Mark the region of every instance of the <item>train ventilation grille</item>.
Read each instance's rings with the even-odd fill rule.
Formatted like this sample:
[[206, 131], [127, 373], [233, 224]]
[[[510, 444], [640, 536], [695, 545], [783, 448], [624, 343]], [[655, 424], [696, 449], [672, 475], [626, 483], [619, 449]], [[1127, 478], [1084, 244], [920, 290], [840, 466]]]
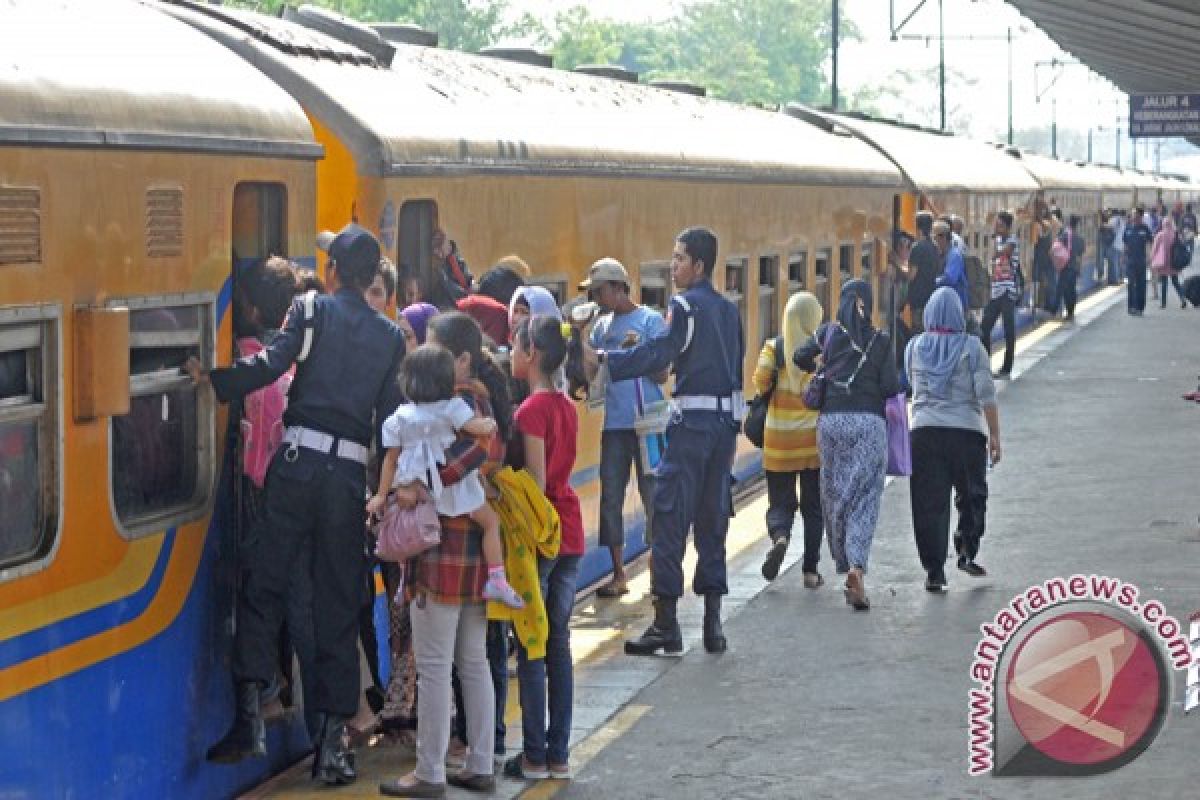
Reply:
[[183, 192], [179, 189], [149, 189], [146, 194], [146, 237], [147, 257], [152, 258], [177, 257], [183, 255]]
[[40, 263], [42, 259], [41, 248], [41, 223], [40, 190], [34, 189], [0, 188], [0, 265]]

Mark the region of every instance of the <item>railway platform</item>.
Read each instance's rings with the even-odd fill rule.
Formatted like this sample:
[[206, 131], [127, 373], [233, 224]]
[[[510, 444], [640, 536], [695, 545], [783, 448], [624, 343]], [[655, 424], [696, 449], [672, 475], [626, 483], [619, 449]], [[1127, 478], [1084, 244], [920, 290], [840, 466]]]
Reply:
[[[1183, 715], [1183, 672], [1175, 672], [1164, 729], [1144, 754], [1118, 770], [1093, 778], [976, 778], [968, 776], [968, 674], [981, 627], [1019, 592], [1056, 576], [1103, 574], [1134, 584], [1183, 623], [1200, 604], [1195, 456], [1200, 406], [1181, 399], [1200, 373], [1200, 350], [1192, 346], [1200, 311], [1152, 307], [1142, 319], [1126, 315], [1123, 289], [1102, 289], [1082, 301], [1075, 325], [1047, 322], [1020, 338], [1013, 380], [1000, 386], [1004, 460], [991, 472], [988, 526], [980, 557], [990, 575], [975, 579], [949, 567], [949, 592], [928, 595], [913, 543], [907, 480], [889, 481], [867, 581], [873, 609], [865, 615], [848, 610], [826, 551], [820, 567], [828, 582], [817, 591], [803, 589], [793, 547], [776, 582], [761, 579], [763, 496], [744, 500], [729, 535], [731, 595], [726, 604], [729, 653], [708, 656], [698, 644], [701, 608], [697, 598], [685, 598], [680, 615], [686, 639], [683, 657], [636, 658], [623, 655], [622, 639], [639, 631], [649, 617], [648, 574], [640, 573], [620, 600], [582, 599], [572, 622], [577, 669], [572, 758], [574, 781], [528, 784], [499, 780], [495, 797], [604, 799], [621, 798], [1037, 798], [1145, 797], [1173, 793], [1192, 785], [1193, 741], [1200, 718]], [[377, 797], [377, 781], [412, 769], [412, 753], [383, 742], [360, 750], [360, 782], [346, 789], [318, 791], [307, 780], [307, 760], [246, 796], [258, 798]], [[520, 744], [515, 684], [509, 710], [510, 752]]]

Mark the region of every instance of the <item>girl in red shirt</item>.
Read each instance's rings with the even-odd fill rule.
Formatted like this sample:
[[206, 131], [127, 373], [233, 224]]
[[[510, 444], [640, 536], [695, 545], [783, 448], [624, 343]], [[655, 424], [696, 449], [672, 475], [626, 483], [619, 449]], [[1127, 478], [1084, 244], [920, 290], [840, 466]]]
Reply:
[[[555, 388], [553, 377], [567, 358], [569, 332], [560, 321], [548, 316], [535, 316], [520, 323], [513, 336], [512, 364], [514, 376], [528, 381], [531, 393], [515, 414], [515, 424], [524, 448], [525, 466], [561, 516], [562, 537], [558, 558], [539, 560], [539, 573], [548, 621], [546, 658], [530, 661], [523, 647], [518, 649], [518, 679], [522, 714], [523, 752], [506, 762], [504, 774], [521, 779], [570, 778], [568, 751], [573, 701], [573, 676], [569, 624], [585, 540], [579, 500], [569, 483], [575, 460], [578, 420], [575, 405], [565, 394]], [[546, 712], [548, 695], [549, 707], [548, 726]]]

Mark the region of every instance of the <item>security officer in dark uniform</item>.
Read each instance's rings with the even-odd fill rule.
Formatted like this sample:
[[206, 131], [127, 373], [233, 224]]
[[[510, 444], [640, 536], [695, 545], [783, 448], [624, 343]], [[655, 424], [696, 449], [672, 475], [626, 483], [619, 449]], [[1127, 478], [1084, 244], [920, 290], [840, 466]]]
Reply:
[[667, 447], [658, 471], [654, 511], [655, 533], [652, 544], [652, 586], [655, 620], [640, 638], [625, 643], [627, 654], [652, 655], [660, 649], [670, 654], [682, 651], [682, 636], [676, 617], [676, 604], [683, 591], [682, 563], [688, 531], [693, 530], [698, 558], [692, 589], [705, 598], [703, 641], [707, 652], [718, 653], [727, 649], [720, 619], [721, 597], [727, 593], [725, 543], [731, 511], [731, 472], [744, 401], [742, 396], [744, 343], [738, 308], [714, 289], [711, 279], [717, 256], [717, 237], [705, 228], [688, 228], [678, 235], [672, 257], [672, 280], [683, 291], [671, 299], [668, 331], [627, 350], [586, 354], [584, 360], [607, 365], [611, 381], [653, 375], [673, 363], [676, 380], [674, 398], [678, 413], [667, 433]]
[[[297, 368], [284, 418], [285, 440], [271, 463], [266, 481], [266, 524], [249, 557], [248, 579], [239, 597], [233, 667], [236, 690], [235, 720], [229, 733], [208, 751], [208, 760], [228, 762], [266, 754], [265, 731], [260, 712], [260, 690], [273, 678], [278, 664], [277, 639], [291, 572], [312, 569], [316, 682], [314, 700], [321, 724], [312, 776], [328, 784], [348, 784], [356, 778], [352, 755], [344, 746], [344, 723], [357, 711], [359, 699], [358, 616], [367, 567], [362, 544], [367, 453], [374, 432], [400, 401], [396, 376], [404, 353], [404, 340], [399, 327], [367, 306], [363, 291], [372, 284], [380, 262], [379, 244], [370, 232], [352, 223], [339, 232], [328, 247], [330, 273], [338, 287], [332, 295], [309, 295], [294, 302], [281, 333], [263, 352], [207, 374], [193, 358], [186, 368], [196, 382], [209, 381], [222, 403], [270, 384], [295, 363]], [[311, 553], [311, 563], [301, 563], [300, 553]]]

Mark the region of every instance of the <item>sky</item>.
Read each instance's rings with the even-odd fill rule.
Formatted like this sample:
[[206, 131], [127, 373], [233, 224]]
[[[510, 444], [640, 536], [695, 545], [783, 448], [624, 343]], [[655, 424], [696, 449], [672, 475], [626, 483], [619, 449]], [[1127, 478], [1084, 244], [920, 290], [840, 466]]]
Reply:
[[[1128, 101], [1117, 89], [1082, 65], [1055, 66], [1036, 62], [1075, 61], [1004, 0], [944, 0], [946, 64], [977, 82], [967, 90], [948, 85], [947, 107], [962, 106], [968, 128], [958, 131], [980, 139], [1003, 141], [1007, 135], [1008, 49], [1004, 38], [1010, 25], [1013, 30], [1013, 122], [1015, 130], [1049, 125], [1055, 110], [1060, 131], [1078, 130], [1082, 152], [1064, 154], [1073, 157], [1086, 158], [1084, 141], [1091, 126], [1094, 160], [1112, 163], [1116, 153], [1115, 130], [1118, 115], [1125, 130]], [[840, 94], [846, 99], [856, 88], [884, 84], [897, 69], [920, 70], [938, 66], [938, 6], [936, 0], [928, 0], [899, 33], [929, 39], [891, 42], [888, 5], [894, 4], [897, 23], [915, 9], [921, 0], [841, 0], [843, 14], [859, 27], [863, 42], [843, 42], [839, 59]], [[586, 4], [594, 16], [637, 21], [665, 19], [690, 0], [587, 0]], [[914, 86], [903, 100], [881, 103], [881, 110], [890, 116], [933, 127], [939, 126], [937, 80], [925, 86]], [[513, 10], [528, 11], [550, 23], [557, 12], [579, 4], [582, 0], [509, 0]], [[1137, 163], [1144, 168], [1153, 164], [1153, 143], [1142, 140]], [[1120, 146], [1123, 164], [1129, 165], [1131, 141], [1122, 133]]]

